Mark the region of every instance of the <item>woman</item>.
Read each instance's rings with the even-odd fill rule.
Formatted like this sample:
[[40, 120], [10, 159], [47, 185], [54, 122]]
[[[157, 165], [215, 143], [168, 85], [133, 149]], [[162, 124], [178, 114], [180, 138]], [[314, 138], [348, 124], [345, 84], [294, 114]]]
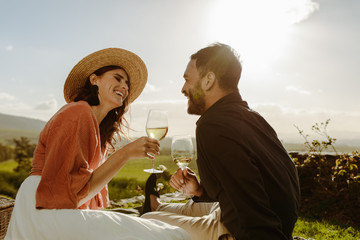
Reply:
[[[115, 48], [101, 50], [91, 54], [80, 61], [72, 70], [66, 80], [64, 87], [64, 96], [67, 103], [49, 121], [41, 132], [38, 144], [34, 154], [32, 170], [30, 176], [24, 181], [17, 194], [15, 205], [9, 225], [6, 239], [189, 239], [187, 233], [180, 228], [158, 221], [148, 220], [108, 211], [94, 210], [101, 209], [107, 206], [109, 202], [107, 190], [107, 184], [127, 161], [136, 158], [153, 158], [159, 154], [159, 141], [145, 137], [140, 138], [115, 151], [112, 142], [115, 133], [122, 133], [123, 121], [123, 116], [129, 104], [137, 98], [145, 86], [147, 79], [147, 69], [142, 60], [135, 54], [126, 50]], [[111, 151], [111, 156], [104, 160]]]

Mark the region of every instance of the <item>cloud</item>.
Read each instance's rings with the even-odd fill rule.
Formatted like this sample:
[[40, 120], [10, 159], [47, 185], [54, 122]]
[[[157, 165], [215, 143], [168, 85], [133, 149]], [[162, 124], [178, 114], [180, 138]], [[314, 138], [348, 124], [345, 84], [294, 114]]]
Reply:
[[271, 0], [273, 1], [265, 0], [242, 1], [238, 0], [218, 0], [215, 5], [214, 10], [218, 10], [219, 13], [227, 9], [227, 15], [221, 17], [230, 18], [234, 17], [236, 18], [241, 17], [242, 20], [246, 21], [246, 25], [250, 21], [253, 23], [270, 24], [266, 26], [270, 26], [275, 23], [283, 25], [290, 25], [301, 22], [306, 19], [314, 12], [319, 9], [319, 4], [311, 0]]
[[301, 88], [293, 86], [286, 86], [285, 90], [286, 89], [288, 91], [295, 92], [299, 94], [306, 95], [310, 95], [311, 93], [311, 92], [304, 90], [301, 89]]
[[324, 122], [328, 119], [331, 119], [328, 129], [329, 135], [338, 139], [339, 139], [339, 143], [347, 139], [360, 139], [360, 130], [357, 123], [360, 122], [360, 112], [355, 111], [353, 112], [345, 112], [326, 110], [293, 109], [277, 104], [259, 104], [251, 107], [262, 115], [276, 131], [281, 139], [290, 142], [298, 142], [303, 140], [296, 130], [295, 125], [307, 133], [312, 133], [311, 128], [314, 124]]
[[15, 48], [11, 45], [9, 45], [6, 47], [6, 51], [11, 51]]
[[15, 99], [15, 97], [7, 93], [1, 92], [0, 93], [0, 100], [10, 100], [11, 101]]
[[36, 119], [40, 119], [44, 121], [48, 121], [51, 117], [58, 109], [57, 105], [57, 101], [55, 99], [51, 99], [51, 100], [46, 101], [34, 107], [34, 106], [27, 103], [19, 102], [20, 101], [15, 101], [7, 103], [3, 102], [0, 102], [0, 112], [5, 114], [18, 116], [22, 116], [31, 118]]
[[291, 23], [297, 23], [302, 21], [306, 19], [314, 12], [319, 9], [319, 4], [310, 0], [285, 0], [283, 1], [284, 7], [282, 11], [283, 11], [285, 16], [289, 21]]
[[34, 111], [33, 107], [27, 104], [20, 102], [16, 102], [7, 103], [3, 103], [3, 101], [0, 105], [0, 112], [4, 114], [10, 115], [21, 116], [27, 117], [35, 119], [48, 120], [50, 116], [46, 116], [43, 114], [39, 114], [38, 111]]
[[56, 100], [55, 99], [51, 99], [47, 101], [41, 103], [35, 107], [36, 110], [49, 111], [53, 111], [58, 108], [57, 107], [58, 105]]

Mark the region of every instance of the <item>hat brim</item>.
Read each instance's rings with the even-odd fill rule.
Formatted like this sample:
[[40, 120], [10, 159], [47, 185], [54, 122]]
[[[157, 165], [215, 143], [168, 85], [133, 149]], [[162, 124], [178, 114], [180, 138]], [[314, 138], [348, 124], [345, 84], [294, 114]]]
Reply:
[[118, 48], [108, 48], [106, 49], [100, 50], [89, 55], [84, 58], [73, 67], [66, 80], [64, 86], [64, 97], [67, 103], [72, 102], [76, 96], [77, 91], [84, 86], [88, 77], [97, 70], [106, 66], [120, 66], [127, 72], [131, 88], [129, 94], [129, 102], [133, 102], [140, 94], [146, 85], [148, 75], [146, 66], [140, 57], [130, 51]]

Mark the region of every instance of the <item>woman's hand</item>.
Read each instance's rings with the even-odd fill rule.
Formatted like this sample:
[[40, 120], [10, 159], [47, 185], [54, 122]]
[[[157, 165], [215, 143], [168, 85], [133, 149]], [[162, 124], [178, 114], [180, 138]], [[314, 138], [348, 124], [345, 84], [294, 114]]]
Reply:
[[78, 206], [80, 206], [87, 201], [96, 195], [117, 173], [125, 164], [129, 160], [137, 158], [147, 158], [154, 159], [156, 155], [159, 155], [160, 144], [157, 140], [147, 137], [142, 137], [132, 142], [127, 144], [123, 147], [113, 153], [104, 163], [94, 170], [90, 179], [90, 184], [88, 196], [84, 198], [79, 201]]
[[151, 159], [155, 159], [155, 156], [159, 155], [160, 145], [158, 140], [152, 138], [146, 137], [142, 137], [124, 146], [123, 149], [128, 155], [129, 159], [139, 158], [143, 158], [145, 157]]

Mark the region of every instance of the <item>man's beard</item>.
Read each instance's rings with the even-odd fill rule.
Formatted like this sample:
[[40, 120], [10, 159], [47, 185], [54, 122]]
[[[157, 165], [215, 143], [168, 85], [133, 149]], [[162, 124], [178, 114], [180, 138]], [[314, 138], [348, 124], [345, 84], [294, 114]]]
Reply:
[[197, 85], [193, 92], [191, 91], [189, 91], [188, 95], [189, 99], [187, 112], [190, 114], [197, 115], [201, 115], [205, 110], [205, 106], [204, 93], [202, 89], [201, 90], [200, 85]]

